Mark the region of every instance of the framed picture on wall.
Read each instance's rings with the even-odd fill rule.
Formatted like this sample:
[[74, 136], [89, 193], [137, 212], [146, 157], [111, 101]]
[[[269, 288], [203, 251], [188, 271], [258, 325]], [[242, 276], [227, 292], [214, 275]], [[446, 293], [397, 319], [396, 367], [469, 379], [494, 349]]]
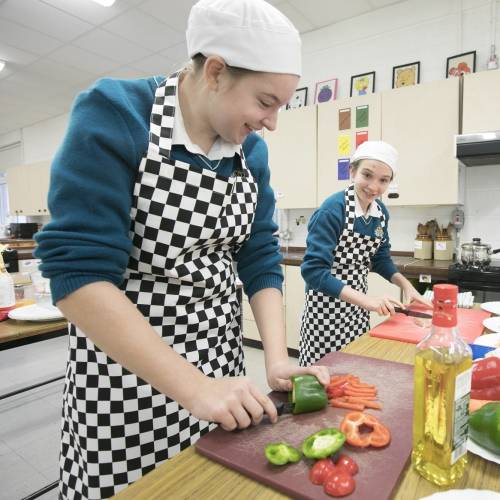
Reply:
[[286, 109], [294, 109], [303, 107], [307, 105], [307, 96], [308, 90], [307, 86], [302, 88], [297, 88], [290, 100], [286, 105]]
[[393, 67], [392, 82], [392, 89], [397, 88], [414, 85], [420, 83], [420, 62], [415, 62], [406, 64]]
[[375, 86], [375, 71], [372, 72], [355, 75], [351, 77], [350, 93], [350, 97], [356, 96], [360, 96], [370, 94], [374, 92]]
[[448, 57], [446, 67], [446, 78], [453, 77], [461, 76], [465, 74], [474, 73], [476, 64], [476, 51], [472, 51]]
[[330, 79], [316, 83], [315, 96], [314, 104], [328, 102], [336, 99], [337, 94], [338, 80], [337, 78]]

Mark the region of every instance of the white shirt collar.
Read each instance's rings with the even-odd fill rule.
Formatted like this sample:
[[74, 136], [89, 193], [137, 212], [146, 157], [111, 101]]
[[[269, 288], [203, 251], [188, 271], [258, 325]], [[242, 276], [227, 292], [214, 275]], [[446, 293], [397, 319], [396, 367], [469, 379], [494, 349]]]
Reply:
[[176, 106], [172, 137], [172, 144], [183, 145], [190, 152], [194, 154], [198, 154], [208, 158], [210, 160], [217, 160], [225, 157], [232, 158], [235, 154], [240, 152], [241, 145], [237, 144], [233, 144], [226, 141], [219, 136], [207, 154], [197, 145], [191, 141], [186, 131], [182, 114], [178, 98], [178, 91], [175, 97], [175, 108]]
[[372, 202], [366, 215], [365, 214], [360, 204], [357, 193], [355, 191], [355, 217], [360, 217], [365, 216], [363, 217], [371, 216], [380, 218], [381, 216], [381, 212], [378, 203], [375, 201]]

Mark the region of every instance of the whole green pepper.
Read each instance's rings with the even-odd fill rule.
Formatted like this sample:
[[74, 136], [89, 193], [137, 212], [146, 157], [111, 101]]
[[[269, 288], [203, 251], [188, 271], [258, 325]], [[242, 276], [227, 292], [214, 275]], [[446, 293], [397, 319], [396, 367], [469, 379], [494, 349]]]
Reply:
[[293, 414], [297, 414], [314, 411], [324, 408], [327, 404], [328, 401], [325, 389], [315, 376], [311, 375], [295, 375], [291, 377], [292, 385], [291, 397], [289, 399], [294, 403]]
[[269, 462], [275, 465], [284, 465], [290, 462], [294, 463], [298, 462], [301, 458], [300, 451], [293, 447], [285, 443], [270, 443], [265, 448], [265, 455]]
[[469, 435], [471, 439], [480, 445], [496, 454], [500, 455], [500, 402], [492, 402], [485, 405], [473, 413], [469, 417]]
[[307, 458], [318, 459], [326, 458], [341, 449], [346, 439], [345, 434], [335, 428], [325, 428], [311, 435], [304, 440], [302, 444], [302, 452]]

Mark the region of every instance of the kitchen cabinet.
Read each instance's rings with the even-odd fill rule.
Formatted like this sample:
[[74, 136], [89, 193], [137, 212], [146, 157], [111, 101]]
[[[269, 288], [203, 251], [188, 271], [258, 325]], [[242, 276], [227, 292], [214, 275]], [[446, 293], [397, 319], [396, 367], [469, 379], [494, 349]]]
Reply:
[[[348, 98], [318, 105], [318, 153], [317, 164], [318, 174], [317, 179], [318, 207], [329, 196], [334, 193], [345, 189], [349, 183], [349, 178], [341, 175], [338, 163], [339, 159], [349, 160], [356, 148], [356, 138], [359, 134], [368, 140], [380, 140], [381, 134], [381, 101], [380, 94], [371, 94], [371, 95]], [[341, 140], [348, 141], [347, 151], [339, 152], [339, 144]]]
[[[243, 294], [242, 305], [242, 321], [243, 337], [246, 339], [255, 340], [261, 342], [260, 336], [254, 316], [247, 296], [244, 292]], [[286, 288], [286, 268], [290, 266], [281, 266], [285, 279], [283, 283], [282, 291], [283, 293], [283, 302], [284, 310], [283, 314], [285, 315], [286, 306], [285, 302]]]
[[459, 113], [459, 78], [443, 80], [381, 92], [381, 113], [382, 119], [381, 138], [395, 147], [399, 153], [399, 170], [394, 181], [400, 196], [394, 199], [384, 195], [384, 202], [388, 205], [450, 205], [463, 203], [463, 171], [454, 155], [454, 136], [458, 133]]
[[317, 169], [316, 165], [317, 151], [316, 147], [317, 135], [317, 106], [312, 106], [283, 111], [279, 113], [277, 130], [271, 132], [266, 129], [263, 135], [269, 149], [269, 164], [271, 172], [271, 185], [274, 190], [277, 201], [276, 206], [281, 209], [298, 208], [315, 208], [317, 204], [316, 186], [317, 182]]
[[[373, 272], [369, 272], [368, 277], [368, 284], [367, 295], [376, 297], [387, 296], [397, 300], [401, 300], [401, 289], [397, 286], [389, 282], [377, 273]], [[370, 330], [390, 317], [388, 316], [381, 316], [374, 312], [370, 312]]]
[[50, 174], [50, 161], [37, 162], [37, 163], [21, 165], [7, 169], [7, 187], [9, 195], [9, 210], [11, 216], [20, 215], [26, 216], [41, 215], [48, 215], [49, 212], [47, 202]]
[[500, 93], [500, 70], [492, 70], [466, 75], [463, 80], [463, 104], [462, 127], [462, 133], [466, 134], [471, 133], [496, 131], [500, 130], [500, 115], [499, 111]]
[[305, 303], [305, 283], [300, 272], [300, 266], [286, 266], [286, 291], [285, 289], [286, 319], [287, 347], [298, 350], [299, 346], [301, 321]]

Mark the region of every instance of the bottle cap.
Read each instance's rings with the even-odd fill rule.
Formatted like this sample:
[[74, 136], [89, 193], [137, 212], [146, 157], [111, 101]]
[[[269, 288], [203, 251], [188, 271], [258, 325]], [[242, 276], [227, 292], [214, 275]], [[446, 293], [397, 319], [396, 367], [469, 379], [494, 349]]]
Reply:
[[435, 300], [446, 302], [448, 301], [456, 303], [458, 294], [458, 286], [451, 284], [438, 284], [433, 287], [434, 297]]

